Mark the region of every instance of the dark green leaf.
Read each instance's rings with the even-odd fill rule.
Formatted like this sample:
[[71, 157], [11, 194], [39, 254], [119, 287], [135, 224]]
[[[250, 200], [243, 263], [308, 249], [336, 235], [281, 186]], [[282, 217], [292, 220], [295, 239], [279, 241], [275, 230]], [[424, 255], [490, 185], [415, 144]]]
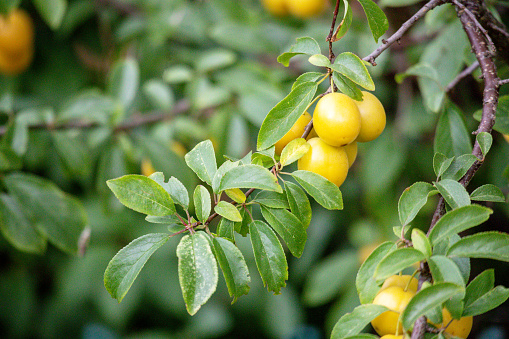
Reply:
[[220, 191], [231, 188], [254, 188], [274, 191], [282, 193], [282, 187], [278, 184], [277, 179], [271, 172], [262, 166], [254, 165], [245, 165], [232, 168], [227, 172], [225, 174], [221, 180], [218, 189]]
[[51, 133], [53, 143], [66, 169], [72, 174], [77, 177], [88, 175], [91, 169], [91, 160], [88, 148], [81, 136], [73, 132], [61, 131], [56, 131]]
[[334, 64], [331, 65], [331, 68], [335, 71], [343, 75], [355, 83], [364, 88], [370, 91], [374, 91], [375, 87], [374, 83], [364, 63], [359, 57], [352, 53], [348, 52], [344, 52], [336, 57]]
[[415, 263], [425, 259], [425, 255], [421, 252], [416, 249], [412, 248], [400, 248], [388, 253], [379, 263], [375, 270], [374, 275], [377, 281], [382, 281], [391, 276], [399, 272]]
[[305, 82], [315, 82], [321, 78], [325, 76], [326, 75], [318, 72], [307, 72], [302, 74], [294, 81], [291, 91], [299, 85]]
[[440, 116], [437, 126], [434, 142], [434, 153], [443, 153], [446, 157], [459, 156], [465, 154], [470, 154], [472, 150], [470, 135], [464, 121], [463, 115], [457, 106], [452, 104], [448, 104]]
[[454, 209], [465, 206], [470, 205], [470, 197], [464, 186], [458, 182], [450, 179], [444, 179], [434, 184], [442, 196], [452, 209]]
[[357, 334], [367, 326], [371, 321], [384, 312], [388, 309], [384, 306], [372, 304], [367, 304], [365, 305], [361, 305], [357, 307], [350, 313], [348, 313], [341, 317], [334, 327], [331, 334], [331, 339], [341, 339]]
[[464, 300], [465, 308], [469, 307], [473, 303], [494, 288], [495, 277], [493, 269], [487, 269], [474, 278], [467, 287]]
[[0, 147], [0, 171], [3, 172], [11, 171], [20, 169], [23, 165], [22, 160], [11, 148], [5, 147]]
[[447, 253], [448, 256], [466, 257], [475, 258], [484, 258], [502, 261], [509, 262], [509, 234], [492, 231], [493, 232], [484, 232], [465, 237], [450, 247]]
[[452, 234], [456, 234], [473, 227], [479, 225], [488, 219], [493, 210], [479, 205], [469, 205], [447, 212], [435, 225], [429, 235], [430, 240], [434, 246], [441, 240], [446, 238]]
[[289, 66], [289, 62], [292, 57], [296, 55], [302, 54], [313, 55], [321, 53], [320, 48], [317, 42], [313, 38], [307, 37], [303, 37], [296, 39], [296, 43], [290, 47], [289, 51], [282, 54], [278, 56], [277, 61], [287, 67]]
[[217, 170], [216, 160], [213, 145], [210, 140], [206, 140], [201, 142], [195, 146], [192, 150], [185, 155], [185, 160], [187, 164], [197, 175], [200, 179], [210, 185], [212, 184], [212, 180]]
[[332, 42], [334, 42], [338, 41], [343, 37], [345, 36], [349, 29], [350, 28], [353, 17], [352, 13], [351, 6], [349, 6], [348, 0], [342, 0], [342, 1], [344, 5], [343, 14], [344, 12], [343, 17], [341, 21], [336, 29], [332, 38]]
[[491, 147], [493, 142], [493, 138], [491, 134], [486, 132], [482, 132], [478, 134], [477, 133], [476, 139], [481, 149], [483, 155], [483, 159], [486, 156], [489, 151]]
[[442, 175], [449, 167], [452, 163], [454, 159], [454, 157], [448, 158], [444, 155], [441, 153], [435, 153], [433, 160], [433, 165], [434, 171], [438, 179], [442, 176]]
[[325, 208], [331, 210], [339, 210], [343, 209], [343, 201], [341, 192], [337, 186], [328, 180], [321, 176], [312, 172], [301, 170], [299, 170], [292, 173], [292, 175], [296, 180], [306, 191], [310, 195], [321, 205]]
[[340, 92], [341, 92], [347, 95], [353, 99], [358, 101], [362, 101], [362, 93], [355, 83], [343, 75], [337, 72], [333, 72], [333, 76], [334, 82], [338, 88]]
[[481, 186], [476, 189], [471, 193], [470, 198], [471, 200], [478, 201], [506, 202], [506, 198], [501, 190], [497, 186], [490, 184], [485, 185]]
[[134, 281], [147, 261], [154, 252], [170, 239], [169, 235], [165, 233], [148, 234], [136, 239], [120, 250], [112, 259], [107, 266], [104, 276], [104, 283], [106, 288], [113, 298], [117, 299], [120, 303], [132, 285]]
[[429, 197], [437, 193], [431, 184], [424, 182], [416, 182], [411, 186], [404, 191], [399, 199], [398, 206], [399, 218], [402, 225], [406, 225], [410, 223], [415, 217], [420, 210], [426, 203]]
[[195, 208], [195, 212], [198, 219], [200, 221], [203, 223], [207, 220], [210, 214], [211, 210], [211, 199], [210, 194], [206, 188], [202, 185], [198, 185], [195, 189], [193, 196], [193, 199]]
[[300, 220], [305, 228], [307, 228], [311, 221], [312, 211], [310, 203], [304, 191], [297, 185], [289, 181], [285, 181], [285, 190], [286, 198], [290, 207], [291, 212]]
[[255, 197], [252, 201], [271, 208], [276, 208], [289, 209], [290, 207], [286, 197], [283, 193], [279, 193], [271, 191], [260, 191]]
[[235, 242], [234, 231], [234, 222], [230, 220], [223, 218], [222, 218], [218, 226], [217, 231], [218, 236], [229, 240], [233, 242]]
[[496, 286], [496, 287], [480, 297], [464, 309], [462, 316], [474, 316], [485, 313], [499, 306], [505, 302], [509, 297], [509, 289], [502, 286]]
[[389, 26], [388, 20], [385, 14], [377, 5], [377, 4], [370, 0], [358, 0], [362, 6], [365, 12], [371, 32], [376, 43], [378, 39], [388, 30]]
[[240, 222], [242, 221], [242, 217], [240, 213], [235, 206], [232, 205], [232, 204], [225, 201], [221, 201], [215, 206], [214, 211], [223, 217], [229, 220], [236, 222]]
[[474, 163], [478, 159], [472, 154], [464, 154], [453, 159], [452, 163], [442, 175], [442, 179], [451, 179], [456, 181], [460, 180]]
[[33, 0], [33, 3], [37, 9], [39, 13], [46, 23], [55, 31], [60, 25], [64, 17], [67, 7], [67, 0]]

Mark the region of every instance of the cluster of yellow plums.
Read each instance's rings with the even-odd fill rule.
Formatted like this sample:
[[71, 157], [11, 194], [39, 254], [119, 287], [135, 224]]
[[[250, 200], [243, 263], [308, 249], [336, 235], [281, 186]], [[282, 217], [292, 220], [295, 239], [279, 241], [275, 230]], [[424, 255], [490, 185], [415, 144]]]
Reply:
[[[311, 171], [324, 177], [339, 187], [346, 179], [349, 169], [357, 157], [357, 142], [367, 142], [376, 139], [384, 130], [386, 123], [386, 116], [383, 106], [376, 96], [368, 92], [363, 91], [363, 101], [356, 101], [344, 94], [335, 92], [324, 95], [317, 103], [313, 115], [313, 129], [309, 135], [307, 141], [311, 147], [309, 151], [298, 161], [298, 169]], [[297, 121], [288, 133], [275, 144], [275, 152], [279, 155], [284, 147], [293, 139], [301, 137], [306, 126], [311, 120], [309, 113], [305, 112]]]
[[304, 19], [320, 15], [326, 9], [329, 4], [329, 0], [262, 0], [263, 5], [268, 11], [274, 15], [279, 16], [293, 15], [293, 16]]
[[[404, 310], [411, 299], [417, 293], [418, 283], [417, 279], [408, 275], [395, 275], [386, 279], [377, 295], [373, 300], [373, 304], [381, 305], [391, 309], [376, 317], [371, 323], [376, 332], [381, 336], [381, 339], [404, 339], [403, 327], [399, 320], [399, 316]], [[462, 318], [458, 320], [453, 318], [447, 309], [443, 307], [442, 314], [443, 319], [441, 324], [436, 324], [430, 323], [439, 329], [446, 327], [444, 331], [447, 334], [466, 339], [471, 331], [473, 320], [471, 316]]]
[[6, 16], [0, 14], [0, 73], [8, 75], [15, 75], [20, 73], [27, 69], [33, 59], [34, 49], [34, 29], [31, 17], [23, 9], [17, 9], [12, 11]]

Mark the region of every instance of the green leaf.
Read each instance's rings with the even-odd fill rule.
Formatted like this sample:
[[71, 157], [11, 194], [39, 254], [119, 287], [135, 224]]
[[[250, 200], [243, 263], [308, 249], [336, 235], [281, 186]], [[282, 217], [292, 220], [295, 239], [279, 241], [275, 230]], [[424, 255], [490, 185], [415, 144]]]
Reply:
[[227, 239], [232, 242], [234, 243], [235, 242], [234, 231], [234, 222], [225, 218], [221, 218], [221, 220], [217, 228], [217, 232], [218, 236]]
[[196, 145], [192, 150], [185, 155], [185, 161], [188, 166], [195, 172], [200, 179], [210, 185], [212, 184], [212, 180], [217, 170], [216, 160], [213, 145], [210, 140], [205, 140]]
[[462, 317], [469, 316], [474, 316], [478, 315], [483, 314], [499, 306], [505, 302], [509, 297], [509, 289], [502, 286], [497, 286], [476, 300], [467, 307], [466, 306], [463, 312]]
[[244, 192], [240, 189], [238, 188], [231, 188], [233, 189], [229, 189], [225, 190], [225, 192], [229, 198], [238, 203], [241, 204], [246, 202], [246, 196]]
[[442, 175], [451, 165], [454, 159], [454, 157], [448, 158], [444, 155], [441, 153], [435, 153], [433, 160], [433, 165], [434, 171], [438, 179], [442, 176]]
[[244, 237], [246, 237], [249, 232], [249, 226], [252, 220], [251, 216], [252, 214], [252, 207], [249, 205], [245, 206], [244, 205], [241, 211], [240, 211], [242, 218], [242, 222], [238, 222], [234, 223], [234, 228], [236, 232], [240, 234]]
[[290, 207], [291, 212], [300, 220], [305, 228], [309, 226], [311, 221], [312, 211], [310, 203], [308, 198], [304, 191], [297, 185], [289, 181], [285, 181], [285, 192], [286, 198]]
[[193, 195], [193, 199], [195, 208], [195, 212], [198, 219], [200, 221], [203, 223], [207, 220], [210, 214], [211, 210], [211, 199], [209, 191], [202, 185], [197, 185]]
[[0, 13], [4, 14], [8, 14], [9, 13], [14, 9], [18, 7], [21, 1], [22, 0], [5, 0], [1, 2], [0, 3]]
[[196, 232], [196, 233], [184, 236], [177, 247], [179, 281], [187, 310], [190, 315], [194, 315], [216, 290], [218, 278], [218, 273], [217, 262], [211, 248], [211, 243], [204, 232]]
[[493, 269], [487, 269], [474, 278], [467, 287], [464, 300], [465, 308], [469, 307], [473, 303], [494, 288], [495, 277]]
[[378, 39], [388, 30], [389, 26], [388, 20], [384, 12], [379, 8], [377, 4], [370, 0], [358, 0], [362, 6], [365, 12], [371, 32], [376, 43]]
[[286, 281], [288, 278], [288, 266], [283, 249], [274, 231], [266, 224], [262, 221], [256, 220], [249, 224], [249, 231], [254, 254], [257, 267], [265, 287], [276, 294], [280, 294], [280, 289], [286, 285]]
[[301, 74], [295, 81], [292, 86], [291, 90], [293, 90], [299, 85], [305, 82], [316, 82], [320, 79], [325, 76], [325, 74], [317, 72], [307, 72], [302, 74]]
[[167, 191], [155, 181], [142, 175], [126, 175], [116, 179], [107, 180], [107, 185], [115, 195], [119, 201], [127, 207], [141, 213], [157, 216], [161, 216], [173, 214], [176, 212], [173, 201]]
[[[495, 124], [493, 127], [493, 129], [503, 134], [509, 134], [509, 95], [504, 95], [499, 98], [498, 105], [497, 107]], [[480, 121], [482, 116], [482, 110], [478, 110], [474, 115], [474, 118]]]
[[375, 270], [374, 275], [377, 281], [382, 281], [391, 276], [416, 263], [425, 259], [425, 255], [420, 251], [416, 249], [412, 248], [400, 248], [388, 253], [379, 263]]
[[350, 28], [353, 17], [352, 13], [351, 6], [349, 6], [348, 0], [343, 0], [344, 7], [343, 14], [344, 12], [343, 17], [332, 37], [332, 42], [334, 42], [338, 41], [343, 37], [345, 36], [349, 29]]
[[154, 233], [145, 235], [134, 240], [118, 252], [109, 263], [105, 271], [104, 278], [104, 285], [111, 296], [121, 302], [124, 297], [127, 293], [136, 278], [147, 261], [154, 252], [170, 239], [169, 235], [165, 233]]
[[343, 75], [355, 83], [364, 88], [370, 91], [374, 91], [375, 87], [374, 83], [365, 65], [361, 59], [354, 54], [349, 52], [344, 53], [340, 54], [336, 57], [334, 64], [331, 65], [331, 69]]
[[478, 205], [469, 205], [467, 206], [461, 207], [454, 210], [450, 211], [440, 218], [431, 231], [429, 235], [430, 240], [434, 246], [441, 240], [446, 238], [452, 234], [456, 234], [473, 227], [479, 225], [488, 219], [490, 214], [492, 214], [492, 210], [488, 208]]
[[160, 110], [169, 110], [173, 107], [175, 99], [174, 100], [174, 95], [170, 87], [161, 80], [157, 79], [153, 79], [144, 83], [143, 88], [143, 92], [145, 96], [153, 107]]
[[124, 109], [126, 109], [130, 107], [134, 100], [138, 91], [140, 74], [139, 66], [136, 60], [131, 57], [127, 57], [126, 59], [120, 60], [114, 65], [109, 77], [109, 83], [108, 85], [109, 93], [119, 101]]
[[288, 165], [298, 160], [308, 152], [311, 146], [307, 143], [305, 139], [301, 138], [296, 138], [288, 143], [283, 149], [281, 153], [280, 160], [281, 165], [284, 166]]
[[458, 293], [465, 292], [463, 287], [447, 282], [445, 283], [437, 283], [434, 285], [423, 289], [416, 294], [410, 301], [401, 315], [402, 322], [405, 329], [410, 329], [418, 318], [430, 311]]
[[91, 161], [89, 148], [81, 137], [81, 135], [77, 135], [72, 131], [53, 131], [51, 135], [53, 143], [66, 169], [75, 177], [84, 177], [88, 175], [91, 169]]
[[308, 60], [311, 64], [320, 67], [330, 67], [330, 61], [327, 57], [322, 54], [313, 54], [315, 55], [311, 55]]
[[213, 177], [212, 182], [212, 188], [214, 193], [216, 194], [220, 192], [219, 190], [219, 186], [224, 174], [234, 167], [240, 166], [239, 165], [240, 161], [233, 162], [229, 160], [227, 160], [219, 167]]
[[347, 95], [353, 99], [358, 101], [362, 101], [363, 96], [362, 93], [355, 83], [346, 77], [341, 74], [337, 72], [333, 72], [333, 79], [340, 92], [341, 92]]
[[470, 205], [470, 197], [464, 186], [458, 182], [450, 179], [444, 179], [434, 184], [442, 196], [452, 209], [457, 209], [457, 208]]
[[416, 4], [422, 1], [420, 0], [382, 0], [378, 3], [382, 6], [393, 7], [404, 7]]
[[437, 193], [431, 184], [424, 182], [416, 182], [411, 186], [404, 190], [399, 200], [398, 205], [399, 218], [402, 225], [406, 225], [410, 223], [415, 217], [421, 209], [426, 203], [429, 197]]
[[[258, 203], [267, 207], [273, 208], [277, 208], [288, 209], [290, 208], [287, 198], [283, 193], [279, 193], [271, 191], [260, 191], [255, 197], [252, 202]], [[286, 181], [285, 184], [286, 186]]]
[[456, 105], [448, 104], [443, 111], [437, 124], [434, 142], [434, 153], [443, 153], [446, 157], [459, 156], [465, 154], [470, 154], [472, 150], [470, 135], [466, 126], [462, 113]]
[[18, 204], [13, 198], [5, 194], [0, 194], [0, 230], [3, 235], [8, 241], [12, 245], [18, 250], [30, 253], [41, 254], [45, 252], [46, 248], [46, 240], [37, 230], [35, 226], [27, 218], [23, 213], [23, 205]]
[[33, 0], [33, 3], [41, 16], [51, 29], [55, 30], [60, 27], [66, 11], [68, 3], [67, 0]]
[[477, 133], [476, 139], [481, 149], [483, 156], [483, 160], [489, 151], [491, 147], [493, 142], [493, 138], [491, 134], [486, 132], [482, 132], [478, 134]]
[[220, 191], [232, 188], [253, 188], [274, 191], [282, 193], [282, 187], [278, 184], [277, 179], [270, 171], [263, 167], [258, 165], [244, 165], [242, 166], [234, 167], [227, 171], [221, 180], [218, 189]]
[[343, 209], [343, 201], [341, 192], [337, 186], [323, 177], [310, 171], [298, 170], [291, 174], [304, 189], [310, 195], [321, 205], [325, 208], [331, 210], [339, 210]]
[[178, 224], [182, 225], [181, 221], [180, 220], [175, 213], [174, 215], [157, 216], [151, 216], [149, 215], [145, 217], [145, 220], [152, 223], [167, 224]]
[[509, 262], [509, 234], [496, 232], [495, 230], [490, 232], [483, 232], [462, 238], [462, 239], [450, 247], [447, 253], [447, 256], [467, 257], [474, 258], [483, 258]]
[[360, 301], [362, 304], [371, 303], [380, 289], [380, 286], [376, 282], [374, 275], [376, 269], [380, 261], [391, 251], [395, 249], [395, 244], [391, 242], [384, 242], [375, 249], [368, 257], [361, 266], [357, 274], [356, 281], [356, 286]]
[[386, 306], [371, 304], [357, 306], [351, 313], [348, 313], [341, 317], [334, 327], [331, 334], [331, 339], [342, 339], [357, 334], [362, 330], [374, 319], [381, 314], [387, 310]]
[[478, 201], [504, 202], [507, 200], [500, 188], [494, 185], [490, 184], [485, 185], [481, 186], [476, 189], [471, 193], [470, 198], [471, 200]]
[[240, 222], [242, 221], [242, 217], [240, 213], [235, 206], [232, 205], [232, 204], [225, 201], [221, 201], [214, 207], [214, 211], [223, 217], [229, 220], [236, 222]]
[[0, 147], [0, 172], [4, 172], [21, 169], [23, 165], [22, 159], [10, 148], [1, 146], [3, 147]]
[[284, 240], [292, 254], [296, 257], [300, 257], [303, 252], [307, 238], [306, 229], [298, 218], [286, 209], [276, 209], [268, 208], [262, 205], [261, 206], [261, 210], [262, 214], [265, 219], [279, 235]]
[[456, 181], [460, 180], [474, 163], [478, 158], [472, 154], [464, 154], [453, 159], [452, 163], [442, 175], [442, 179], [451, 179]]
[[291, 58], [297, 55], [302, 54], [313, 55], [321, 53], [319, 45], [313, 38], [307, 37], [296, 38], [296, 43], [290, 47], [289, 51], [282, 54], [278, 56], [277, 61], [287, 67], [289, 66], [289, 62]]
[[216, 257], [224, 276], [230, 296], [233, 297], [233, 304], [237, 299], [237, 298], [248, 293], [250, 289], [249, 284], [251, 280], [246, 262], [240, 250], [231, 241], [219, 237], [213, 239], [214, 250]]
[[188, 82], [192, 80], [194, 75], [192, 70], [189, 66], [185, 65], [175, 65], [177, 66], [170, 67], [164, 71], [162, 75], [162, 79], [166, 82], [170, 84]]
[[282, 100], [272, 108], [265, 118], [260, 128], [257, 143], [257, 149], [262, 150], [268, 148], [273, 145], [283, 137], [288, 132], [305, 110], [312, 100], [317, 90], [317, 83], [313, 82], [303, 82], [297, 86]]
[[36, 229], [40, 235], [61, 250], [71, 254], [77, 254], [80, 235], [88, 223], [86, 212], [79, 200], [63, 192], [53, 183], [45, 179], [30, 174], [20, 173], [13, 173], [4, 177], [4, 183], [12, 198], [16, 201], [18, 206], [22, 206], [22, 212]]
[[188, 209], [189, 205], [189, 194], [185, 186], [176, 178], [172, 176], [165, 185], [162, 185], [170, 195], [175, 203], [181, 205], [184, 209]]
[[421, 252], [428, 258], [432, 255], [432, 249], [431, 244], [428, 239], [424, 232], [417, 228], [412, 229], [411, 238], [413, 246], [413, 247]]
[[196, 60], [196, 70], [201, 73], [209, 72], [223, 68], [233, 64], [238, 59], [235, 53], [229, 50], [223, 49], [216, 49], [208, 51], [203, 51], [200, 55]]

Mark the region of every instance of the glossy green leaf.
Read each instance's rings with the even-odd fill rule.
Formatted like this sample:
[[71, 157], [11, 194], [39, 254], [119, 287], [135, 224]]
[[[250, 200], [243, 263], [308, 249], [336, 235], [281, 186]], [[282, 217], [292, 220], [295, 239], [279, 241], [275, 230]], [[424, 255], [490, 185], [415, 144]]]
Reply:
[[268, 225], [261, 221], [257, 220], [249, 224], [249, 231], [255, 259], [258, 270], [262, 278], [263, 283], [268, 289], [276, 294], [280, 294], [280, 289], [286, 285], [286, 281], [288, 278], [288, 266], [283, 249], [275, 233]]
[[287, 198], [283, 193], [279, 193], [271, 191], [260, 191], [255, 197], [252, 201], [260, 204], [270, 208], [276, 208], [289, 209], [290, 207]]
[[262, 166], [254, 165], [244, 165], [242, 166], [234, 167], [227, 171], [221, 180], [218, 189], [220, 191], [232, 188], [253, 188], [274, 191], [282, 193], [282, 188], [278, 183], [276, 177], [268, 170]]
[[339, 210], [343, 209], [343, 201], [341, 192], [337, 186], [323, 177], [310, 171], [299, 170], [292, 173], [292, 175], [296, 180], [306, 191], [310, 195], [321, 205], [325, 208], [331, 210]]
[[229, 160], [227, 160], [219, 167], [213, 177], [212, 182], [212, 187], [213, 191], [215, 194], [219, 193], [219, 186], [224, 174], [234, 167], [240, 166], [239, 165], [239, 161], [233, 162]]
[[443, 283], [437, 283], [434, 285], [420, 290], [410, 301], [401, 315], [402, 324], [405, 329], [409, 329], [419, 317], [426, 314], [427, 312], [440, 305], [447, 300], [457, 294], [464, 292], [464, 288], [452, 283], [447, 282]]
[[456, 234], [473, 227], [479, 225], [488, 219], [490, 214], [492, 214], [492, 210], [488, 208], [478, 205], [470, 205], [462, 207], [450, 211], [440, 218], [429, 234], [430, 240], [434, 246], [441, 240], [446, 238], [452, 234]]
[[237, 188], [233, 188], [231, 189], [227, 189], [224, 191], [229, 198], [236, 202], [240, 204], [244, 203], [246, 200], [246, 196], [244, 192], [241, 189]]
[[214, 249], [218, 263], [223, 273], [230, 296], [233, 297], [233, 304], [237, 299], [237, 298], [248, 293], [250, 289], [249, 284], [251, 280], [246, 262], [240, 250], [230, 241], [217, 236], [213, 241]]
[[414, 248], [420, 251], [421, 252], [428, 258], [432, 255], [432, 249], [431, 244], [425, 233], [421, 230], [415, 227], [412, 231], [411, 236], [411, 240]]
[[234, 231], [234, 222], [225, 218], [221, 218], [221, 220], [217, 228], [217, 232], [218, 236], [227, 239], [232, 242], [234, 243], [235, 242]]
[[282, 54], [278, 56], [277, 61], [287, 67], [289, 66], [289, 62], [291, 58], [297, 55], [302, 54], [313, 55], [321, 53], [320, 48], [317, 42], [313, 38], [307, 37], [296, 38], [296, 43], [290, 47], [289, 51]]
[[177, 247], [178, 269], [179, 281], [187, 310], [190, 315], [194, 315], [209, 298], [215, 292], [218, 280], [218, 272], [217, 263], [211, 247], [211, 243], [204, 232], [196, 232], [196, 233], [184, 236]]
[[425, 259], [425, 254], [418, 250], [413, 248], [400, 248], [395, 250], [388, 253], [379, 263], [375, 270], [374, 275], [377, 281], [382, 281], [391, 276], [398, 273], [404, 269], [416, 263]]
[[252, 211], [252, 207], [249, 205], [245, 206], [243, 206], [243, 207], [240, 211], [242, 218], [242, 222], [238, 222], [234, 223], [234, 228], [236, 232], [240, 234], [244, 237], [246, 237], [249, 232], [250, 222], [251, 224], [252, 220], [251, 216], [253, 212]]
[[264, 218], [272, 227], [284, 241], [287, 245], [290, 251], [294, 256], [299, 257], [302, 255], [307, 238], [306, 229], [298, 218], [286, 209], [274, 209], [263, 206], [261, 206], [261, 211]]
[[236, 222], [240, 222], [242, 221], [242, 217], [240, 213], [237, 208], [230, 203], [229, 203], [225, 201], [221, 201], [214, 207], [214, 211], [223, 217], [229, 220]]
[[140, 72], [138, 62], [133, 58], [129, 57], [119, 61], [114, 65], [109, 77], [109, 93], [121, 103], [124, 109], [126, 109], [131, 106], [137, 94], [139, 85]]
[[374, 319], [388, 309], [385, 306], [372, 304], [365, 304], [357, 307], [350, 313], [348, 313], [341, 317], [335, 325], [332, 331], [331, 335], [331, 339], [343, 339], [359, 333], [362, 330]]
[[377, 283], [374, 277], [375, 271], [381, 260], [389, 253], [396, 248], [395, 244], [391, 242], [385, 242], [380, 245], [372, 252], [361, 266], [357, 274], [356, 281], [356, 286], [360, 301], [362, 304], [371, 303], [380, 289], [380, 287]]
[[406, 225], [410, 223], [416, 216], [421, 209], [426, 203], [429, 197], [437, 193], [431, 184], [424, 182], [416, 182], [411, 186], [404, 190], [399, 200], [398, 205], [399, 218], [402, 225]]
[[330, 67], [330, 61], [327, 57], [322, 54], [314, 54], [316, 55], [311, 55], [308, 60], [311, 64], [320, 67]]
[[355, 83], [364, 88], [370, 91], [374, 91], [375, 87], [374, 83], [364, 63], [359, 57], [352, 53], [348, 52], [345, 52], [338, 55], [335, 60], [331, 67], [335, 71], [343, 75]]
[[316, 82], [320, 79], [325, 76], [325, 74], [318, 72], [307, 72], [302, 74], [295, 80], [295, 81], [292, 86], [291, 90], [292, 90], [299, 85], [305, 82]]
[[343, 75], [337, 72], [333, 72], [333, 78], [334, 82], [338, 88], [340, 90], [339, 91], [355, 100], [360, 101], [362, 100], [362, 93], [355, 83]]
[[165, 243], [170, 239], [169, 235], [165, 233], [151, 233], [143, 236], [134, 240], [118, 252], [109, 263], [104, 274], [104, 284], [111, 296], [120, 302], [125, 296], [145, 264], [152, 254]]
[[434, 184], [442, 196], [452, 209], [454, 209], [465, 206], [470, 205], [470, 197], [464, 186], [458, 182], [450, 179], [444, 179]]
[[298, 160], [308, 152], [311, 146], [305, 139], [301, 138], [296, 138], [288, 143], [283, 149], [281, 153], [280, 160], [281, 165], [284, 166], [288, 165]]
[[180, 205], [185, 209], [188, 209], [189, 205], [189, 194], [185, 186], [176, 178], [172, 176], [168, 181], [163, 187], [165, 188], [172, 198], [174, 202]]
[[305, 110], [312, 100], [317, 90], [317, 83], [313, 82], [303, 82], [297, 86], [282, 100], [272, 108], [265, 118], [260, 128], [257, 143], [257, 150], [263, 150], [273, 145], [283, 137], [288, 132]]
[[509, 262], [509, 234], [496, 232], [495, 230], [490, 232], [483, 232], [462, 238], [462, 239], [450, 247], [447, 254], [449, 256], [492, 259], [502, 261]]
[[465, 123], [462, 112], [460, 111], [458, 107], [452, 104], [448, 104], [441, 114], [437, 125], [434, 142], [434, 153], [443, 153], [446, 157], [459, 156], [465, 154], [470, 154], [472, 150], [470, 135]]
[[309, 226], [311, 221], [312, 211], [310, 203], [308, 198], [304, 191], [297, 185], [289, 181], [285, 181], [285, 194], [291, 211], [302, 223], [305, 228]]
[[444, 155], [441, 153], [435, 153], [433, 160], [433, 165], [434, 171], [438, 179], [442, 176], [442, 175], [449, 167], [452, 163], [454, 159], [454, 157], [448, 158]]
[[173, 201], [167, 191], [155, 181], [142, 175], [126, 175], [116, 179], [108, 180], [107, 184], [119, 201], [127, 207], [144, 214], [158, 216], [170, 215], [176, 212]]
[[216, 160], [213, 145], [210, 140], [205, 140], [196, 145], [192, 150], [185, 155], [185, 161], [188, 166], [194, 171], [201, 180], [211, 185], [215, 174], [217, 170]]
[[350, 3], [346, 0], [342, 0], [342, 2], [344, 6], [343, 13], [343, 17], [332, 37], [332, 42], [335, 42], [340, 40], [341, 38], [345, 36], [349, 29], [350, 28], [353, 17], [351, 7], [349, 4]]
[[464, 301], [466, 308], [494, 288], [495, 276], [493, 269], [487, 269], [474, 278], [467, 286]]
[[471, 200], [478, 201], [504, 202], [507, 200], [504, 194], [501, 189], [494, 185], [490, 184], [485, 185], [481, 186], [476, 189], [471, 193], [470, 198]]
[[210, 214], [211, 210], [211, 197], [209, 192], [203, 185], [198, 185], [195, 189], [193, 196], [195, 211], [197, 217], [199, 221], [203, 223], [207, 220]]
[[496, 286], [496, 287], [480, 297], [464, 309], [462, 316], [474, 316], [478, 315], [483, 314], [499, 306], [509, 299], [509, 289], [502, 286]]
[[468, 170], [474, 163], [478, 159], [472, 154], [465, 154], [454, 158], [452, 162], [442, 175], [442, 179], [449, 179], [453, 180], [458, 181], [465, 175]]
[[362, 6], [365, 12], [371, 32], [376, 43], [378, 39], [388, 30], [389, 26], [388, 20], [384, 12], [379, 8], [377, 4], [370, 0], [358, 0]]
[[56, 30], [61, 24], [63, 19], [66, 12], [68, 3], [67, 0], [33, 0], [33, 3], [41, 16], [51, 29]]
[[476, 135], [476, 140], [478, 143], [481, 149], [484, 158], [486, 156], [489, 151], [491, 147], [493, 142], [493, 138], [491, 134], [486, 132], [482, 132]]

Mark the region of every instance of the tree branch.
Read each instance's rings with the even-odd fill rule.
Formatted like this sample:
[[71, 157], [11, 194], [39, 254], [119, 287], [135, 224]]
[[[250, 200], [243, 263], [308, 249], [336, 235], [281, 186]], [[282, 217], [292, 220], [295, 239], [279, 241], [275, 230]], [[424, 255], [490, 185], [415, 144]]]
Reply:
[[479, 66], [479, 63], [476, 59], [476, 61], [460, 73], [459, 73], [457, 77], [450, 82], [444, 89], [446, 93], [450, 92], [461, 80], [474, 72]]
[[339, 9], [339, 5], [341, 1], [342, 0], [336, 0], [336, 3], [333, 15], [330, 31], [326, 39], [327, 42], [328, 40], [329, 46], [329, 59], [331, 63], [332, 63], [335, 57], [335, 56], [332, 49], [333, 38], [335, 25]]

